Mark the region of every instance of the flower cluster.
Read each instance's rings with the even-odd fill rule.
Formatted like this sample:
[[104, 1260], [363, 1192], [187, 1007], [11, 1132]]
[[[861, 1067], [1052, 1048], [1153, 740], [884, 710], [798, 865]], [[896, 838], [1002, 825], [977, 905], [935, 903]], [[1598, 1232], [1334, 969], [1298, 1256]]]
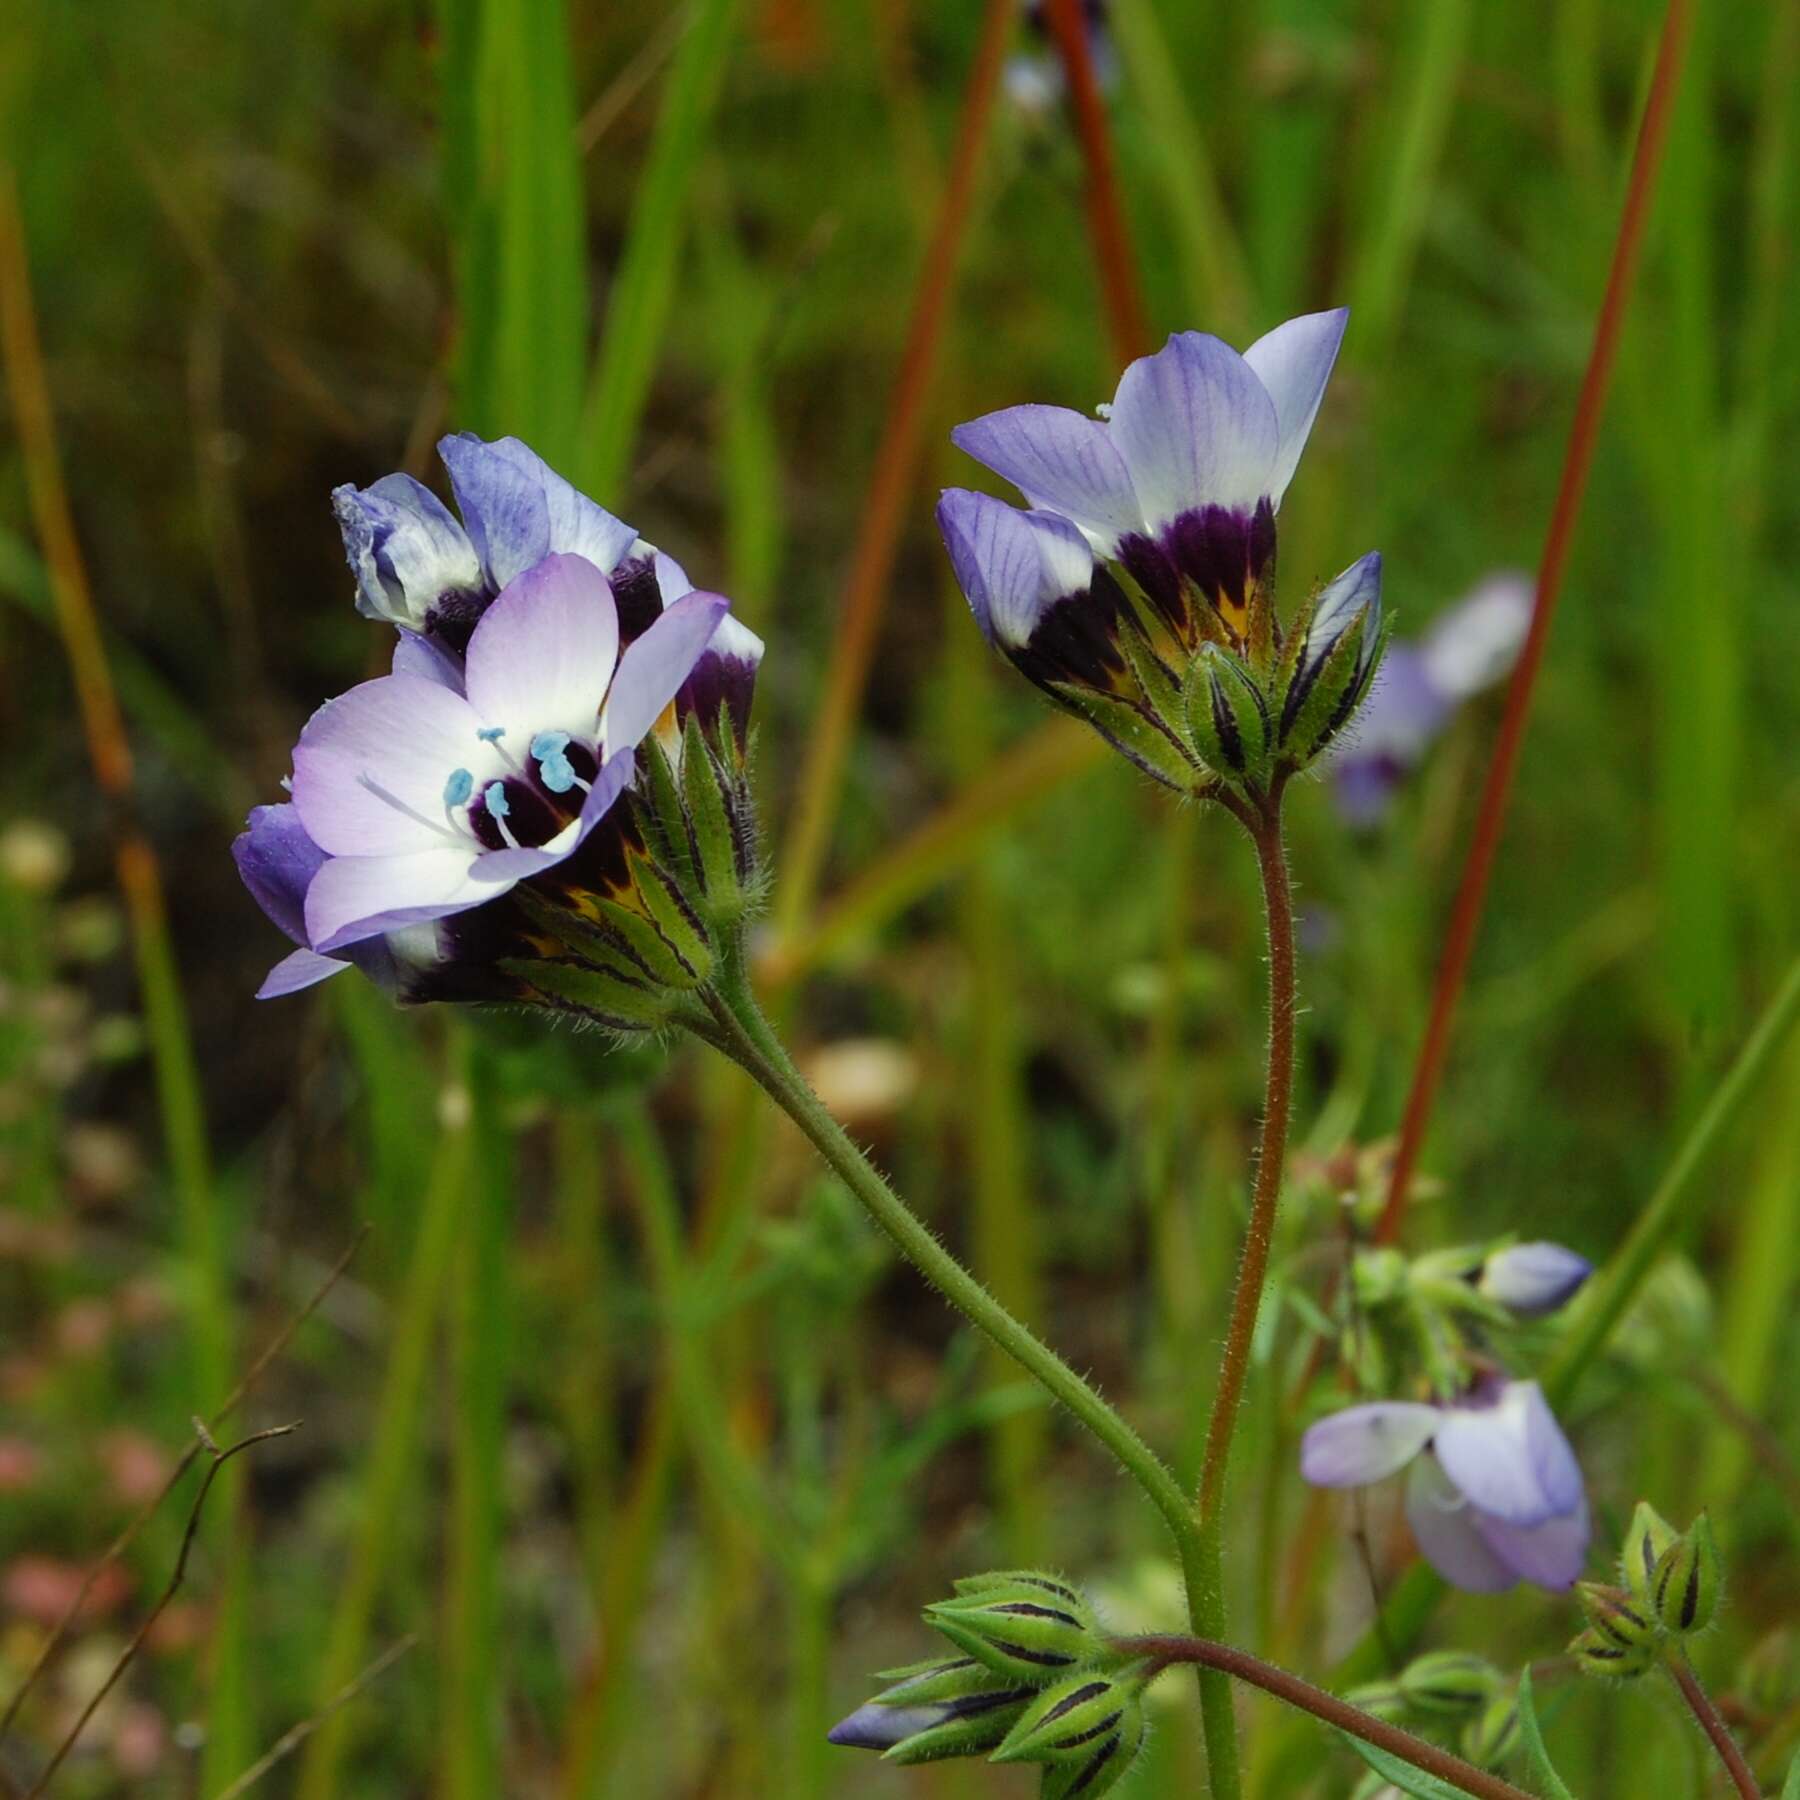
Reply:
[[1537, 1383], [1508, 1378], [1488, 1359], [1472, 1333], [1545, 1317], [1570, 1299], [1592, 1271], [1585, 1259], [1558, 1244], [1505, 1244], [1486, 1252], [1438, 1251], [1408, 1265], [1393, 1252], [1376, 1252], [1355, 1271], [1359, 1303], [1367, 1308], [1368, 1355], [1379, 1356], [1382, 1338], [1390, 1333], [1423, 1344], [1433, 1398], [1374, 1401], [1338, 1411], [1312, 1424], [1301, 1442], [1301, 1474], [1316, 1487], [1360, 1487], [1407, 1470], [1406, 1513], [1420, 1551], [1446, 1580], [1469, 1591], [1501, 1591], [1522, 1580], [1556, 1590], [1573, 1585], [1584, 1567], [1589, 1535], [1588, 1506], [1579, 1466]]
[[425, 486], [402, 473], [333, 494], [362, 613], [397, 629], [391, 672], [325, 703], [306, 724], [294, 752], [289, 801], [256, 809], [233, 849], [242, 877], [271, 919], [299, 945], [264, 981], [263, 997], [295, 992], [355, 964], [407, 999], [535, 999], [622, 1024], [654, 1023], [654, 994], [673, 973], [695, 970], [706, 930], [680, 880], [650, 852], [641, 799], [651, 763], [690, 797], [705, 786], [733, 844], [734, 894], [750, 879], [748, 807], [742, 772], [749, 704], [763, 646], [716, 594], [695, 591], [679, 566], [556, 474], [521, 442], [456, 435], [441, 443], [461, 521]]
[[1056, 406], [1018, 405], [961, 425], [952, 435], [958, 446], [1022, 491], [1027, 510], [960, 488], [944, 493], [937, 518], [960, 583], [987, 639], [1054, 700], [1087, 721], [1141, 768], [1182, 793], [1259, 798], [1288, 775], [1311, 764], [1341, 730], [1366, 692], [1382, 647], [1381, 557], [1368, 554], [1319, 591], [1284, 629], [1274, 611], [1276, 515], [1316, 418], [1348, 319], [1341, 309], [1289, 320], [1240, 354], [1214, 336], [1187, 331], [1128, 367], [1098, 419]]
[[958, 1654], [885, 1672], [879, 1678], [889, 1685], [832, 1729], [829, 1741], [843, 1747], [870, 1749], [901, 1765], [978, 1754], [997, 1762], [1025, 1762], [1043, 1765], [1042, 1800], [1106, 1794], [1125, 1776], [1140, 1749], [1146, 1728], [1140, 1694], [1154, 1670], [1106, 1637], [1087, 1598], [1060, 1578], [1034, 1571], [1010, 1571], [962, 1579], [953, 1599], [926, 1608], [925, 1621], [950, 1641]]
[[1681, 1640], [1711, 1627], [1723, 1593], [1723, 1568], [1708, 1514], [1703, 1511], [1686, 1532], [1679, 1532], [1647, 1502], [1638, 1503], [1619, 1560], [1620, 1585], [1582, 1583], [1579, 1593], [1587, 1625], [1568, 1648], [1582, 1672], [1604, 1678], [1628, 1679], [1647, 1672]]

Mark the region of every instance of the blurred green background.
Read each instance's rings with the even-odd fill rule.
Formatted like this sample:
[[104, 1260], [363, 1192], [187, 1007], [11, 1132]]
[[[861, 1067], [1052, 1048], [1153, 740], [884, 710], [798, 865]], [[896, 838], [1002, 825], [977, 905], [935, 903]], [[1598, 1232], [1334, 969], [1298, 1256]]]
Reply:
[[[27, 262], [69, 502], [136, 768], [121, 800], [90, 766], [19, 431], [0, 450], [0, 1688], [13, 1693], [90, 1566], [367, 1222], [350, 1267], [219, 1434], [305, 1420], [217, 1484], [182, 1590], [56, 1780], [60, 1794], [216, 1795], [394, 1644], [417, 1640], [254, 1789], [303, 1795], [1024, 1795], [1029, 1776], [975, 1765], [897, 1772], [822, 1742], [877, 1669], [928, 1653], [915, 1609], [970, 1569], [1035, 1560], [1095, 1583], [1121, 1625], [1174, 1625], [1179, 1601], [1154, 1519], [1107, 1465], [959, 1330], [736, 1075], [689, 1050], [620, 1052], [524, 1018], [405, 1014], [353, 980], [274, 1005], [250, 997], [283, 944], [237, 883], [226, 847], [316, 703], [376, 667], [378, 634], [356, 618], [327, 493], [402, 466], [431, 480], [441, 430], [519, 433], [766, 636], [757, 770], [770, 845], [782, 846], [834, 673], [833, 645], [983, 24], [974, 0], [419, 1], [15, 0], [0, 23], [0, 127], [19, 207], [0, 248], [15, 297]], [[782, 890], [763, 968], [824, 1095], [950, 1242], [1189, 1471], [1210, 1396], [1261, 1085], [1262, 973], [1254, 869], [1225, 820], [1182, 811], [1062, 726], [979, 644], [930, 526], [936, 488], [975, 477], [945, 436], [957, 419], [1026, 398], [1091, 406], [1117, 377], [1083, 213], [1083, 167], [1040, 35], [1019, 22], [978, 152], [969, 227], [919, 399], [922, 438], [815, 895]], [[1794, 307], [1800, 7], [1703, 6], [1603, 435], [1427, 1164], [1417, 1249], [1510, 1229], [1605, 1256], [1622, 1237], [1793, 953], [1800, 824], [1800, 322]], [[1120, 180], [1151, 322], [1248, 340], [1295, 312], [1349, 303], [1346, 351], [1281, 523], [1288, 595], [1380, 546], [1399, 632], [1412, 635], [1486, 573], [1537, 558], [1608, 257], [1661, 8], [1646, 1], [1113, 0], [1103, 61]], [[1307, 943], [1296, 1178], [1236, 1465], [1231, 1580], [1238, 1639], [1323, 1678], [1408, 1554], [1377, 1501], [1367, 1563], [1297, 1481], [1295, 1389], [1343, 1231], [1326, 1158], [1394, 1130], [1498, 703], [1459, 718], [1377, 831], [1352, 834], [1314, 783], [1288, 809]], [[1678, 1518], [1710, 1502], [1734, 1566], [1729, 1617], [1699, 1657], [1773, 1772], [1800, 1729], [1782, 1625], [1796, 1610], [1800, 1056], [1789, 1051], [1691, 1200], [1679, 1243], [1569, 1415], [1596, 1502], [1598, 1566], [1638, 1496]], [[101, 1578], [12, 1723], [0, 1771], [23, 1794], [167, 1581], [193, 1475]], [[1662, 1696], [1559, 1686], [1547, 1717], [1559, 1761], [1583, 1795], [1707, 1792], [1697, 1741]], [[1440, 1606], [1428, 1641], [1551, 1659], [1577, 1624], [1566, 1601], [1530, 1592]], [[1356, 1765], [1256, 1697], [1243, 1708], [1259, 1794], [1348, 1793]], [[1187, 1692], [1173, 1683], [1137, 1793], [1201, 1792]], [[118, 876], [149, 850], [167, 898], [167, 932], [134, 930]], [[31, 380], [13, 312], [8, 394]]]

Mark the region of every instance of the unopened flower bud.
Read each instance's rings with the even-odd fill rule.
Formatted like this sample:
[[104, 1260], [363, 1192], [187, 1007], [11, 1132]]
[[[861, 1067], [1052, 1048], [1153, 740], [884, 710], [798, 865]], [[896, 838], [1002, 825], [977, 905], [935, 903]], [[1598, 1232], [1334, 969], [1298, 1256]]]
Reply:
[[1304, 620], [1297, 623], [1277, 674], [1277, 732], [1283, 764], [1294, 769], [1309, 765], [1349, 719], [1368, 688], [1382, 648], [1381, 557], [1373, 552], [1340, 574], [1318, 594]]
[[1408, 1700], [1397, 1682], [1375, 1682], [1351, 1689], [1344, 1696], [1348, 1702], [1378, 1718], [1391, 1722], [1403, 1716], [1408, 1709]]
[[1112, 1790], [1128, 1774], [1144, 1742], [1145, 1722], [1141, 1705], [1129, 1708], [1115, 1729], [1101, 1736], [1072, 1759], [1045, 1765], [1038, 1800], [1091, 1800]]
[[1577, 1590], [1588, 1625], [1597, 1636], [1621, 1648], [1634, 1649], [1642, 1645], [1653, 1645], [1659, 1633], [1658, 1623], [1638, 1606], [1634, 1596], [1620, 1587], [1583, 1581], [1577, 1584]]
[[1033, 1572], [1020, 1572], [959, 1582], [957, 1598], [925, 1608], [926, 1622], [997, 1674], [1037, 1686], [1055, 1679], [1065, 1671], [1105, 1658], [1108, 1646], [1090, 1606], [1078, 1591], [1053, 1577]]
[[1401, 1672], [1397, 1688], [1409, 1704], [1424, 1712], [1454, 1715], [1467, 1713], [1488, 1703], [1502, 1687], [1500, 1672], [1484, 1658], [1469, 1652], [1446, 1650], [1429, 1652], [1417, 1658]]
[[1493, 1768], [1504, 1762], [1517, 1746], [1520, 1732], [1520, 1718], [1516, 1692], [1509, 1688], [1492, 1699], [1480, 1714], [1469, 1722], [1462, 1736], [1463, 1754], [1481, 1768]]
[[990, 1760], [997, 1762], [1087, 1763], [1096, 1747], [1112, 1738], [1135, 1743], [1142, 1735], [1140, 1664], [1115, 1671], [1083, 1670], [1044, 1689], [1030, 1702]]
[[1033, 1688], [1007, 1682], [970, 1657], [924, 1662], [886, 1673], [891, 1685], [832, 1728], [827, 1740], [840, 1747], [875, 1749], [894, 1762], [905, 1764], [956, 1756], [986, 1755], [1000, 1744], [1034, 1693]]
[[1591, 1628], [1580, 1633], [1568, 1646], [1568, 1653], [1581, 1673], [1592, 1677], [1628, 1679], [1642, 1675], [1655, 1664], [1656, 1652], [1653, 1640], [1628, 1647], [1619, 1644]]
[[1378, 1247], [1358, 1252], [1352, 1261], [1351, 1278], [1356, 1299], [1362, 1308], [1375, 1307], [1392, 1302], [1406, 1292], [1409, 1278], [1407, 1261], [1402, 1253], [1390, 1247]]
[[1258, 791], [1266, 782], [1271, 730], [1267, 701], [1250, 669], [1233, 653], [1212, 643], [1202, 644], [1187, 677], [1185, 704], [1189, 729], [1201, 757], [1213, 771], [1237, 787]]
[[1650, 1582], [1651, 1601], [1657, 1618], [1669, 1632], [1684, 1635], [1706, 1629], [1716, 1614], [1723, 1587], [1722, 1565], [1708, 1514], [1703, 1511], [1686, 1532], [1682, 1534], [1658, 1557]]
[[1481, 1294], [1519, 1317], [1532, 1318], [1548, 1315], [1563, 1306], [1590, 1277], [1593, 1264], [1573, 1251], [1552, 1242], [1542, 1241], [1506, 1246], [1486, 1257], [1476, 1286]]
[[1651, 1582], [1658, 1559], [1675, 1541], [1677, 1532], [1648, 1502], [1640, 1501], [1636, 1507], [1621, 1551], [1620, 1568], [1624, 1584], [1641, 1607], [1652, 1608]]

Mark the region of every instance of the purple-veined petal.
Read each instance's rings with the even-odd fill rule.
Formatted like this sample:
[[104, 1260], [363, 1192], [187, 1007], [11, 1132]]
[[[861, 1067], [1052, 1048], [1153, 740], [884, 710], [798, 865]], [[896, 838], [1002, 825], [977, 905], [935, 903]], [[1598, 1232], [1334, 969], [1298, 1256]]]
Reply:
[[1478, 1509], [1512, 1525], [1530, 1527], [1573, 1509], [1582, 1491], [1579, 1467], [1536, 1382], [1509, 1382], [1491, 1403], [1446, 1409], [1433, 1446], [1446, 1474]]
[[1478, 1284], [1481, 1294], [1523, 1317], [1537, 1317], [1552, 1313], [1565, 1304], [1592, 1274], [1593, 1264], [1572, 1250], [1548, 1240], [1507, 1246], [1485, 1258]]
[[550, 514], [542, 482], [503, 451], [467, 432], [440, 439], [438, 451], [449, 473], [456, 502], [490, 585], [497, 590], [544, 557], [550, 547]]
[[1405, 1513], [1421, 1553], [1440, 1576], [1457, 1588], [1473, 1592], [1501, 1592], [1513, 1586], [1517, 1578], [1512, 1568], [1490, 1546], [1482, 1530], [1482, 1520], [1441, 1470], [1433, 1456], [1419, 1457], [1408, 1477]]
[[757, 675], [765, 650], [763, 639], [728, 613], [721, 618], [713, 636], [676, 695], [676, 714], [683, 724], [688, 714], [698, 714], [704, 728], [710, 729], [723, 710], [727, 710], [740, 743], [746, 737]]
[[301, 947], [270, 969], [255, 995], [256, 999], [273, 999], [302, 991], [343, 972], [352, 966], [350, 962], [342, 958], [321, 955]]
[[306, 897], [306, 924], [313, 948], [323, 955], [390, 930], [447, 916], [496, 898], [514, 883], [474, 879], [474, 865], [480, 858], [472, 846], [465, 848], [440, 847], [401, 855], [335, 856], [316, 875]]
[[319, 846], [333, 856], [390, 855], [441, 847], [457, 835], [444, 815], [445, 780], [457, 769], [468, 770], [476, 785], [504, 771], [497, 751], [478, 737], [482, 719], [459, 694], [414, 675], [392, 675], [364, 683], [320, 707], [304, 729], [294, 754], [293, 800], [305, 828]]
[[618, 662], [618, 618], [608, 581], [592, 563], [575, 555], [552, 555], [512, 580], [483, 616], [470, 641], [464, 678], [469, 701], [487, 727], [505, 730], [507, 748], [522, 759], [534, 733], [558, 729], [585, 743], [595, 738], [599, 711]]
[[1143, 514], [1118, 444], [1106, 424], [1064, 407], [1026, 403], [992, 413], [955, 427], [950, 436], [959, 448], [1019, 488], [1031, 504], [1064, 514], [1108, 550], [1122, 537], [1143, 528]]
[[242, 880], [272, 922], [297, 944], [305, 944], [304, 897], [312, 879], [327, 858], [302, 825], [297, 810], [290, 802], [254, 807], [247, 820], [248, 829], [233, 842], [232, 854]]
[[1058, 601], [1088, 590], [1093, 578], [1094, 554], [1079, 529], [1055, 512], [1024, 512], [990, 496], [952, 488], [943, 493], [937, 511], [938, 523], [957, 576], [983, 634], [998, 646], [1021, 650], [1029, 644], [1045, 612]]
[[1466, 700], [1504, 677], [1512, 668], [1528, 633], [1534, 600], [1534, 586], [1529, 578], [1515, 571], [1488, 576], [1464, 599], [1432, 623], [1419, 648], [1431, 679], [1451, 702]]
[[407, 675], [431, 682], [458, 694], [463, 692], [462, 664], [451, 651], [434, 638], [404, 628], [399, 631], [390, 671], [397, 675]]
[[406, 626], [420, 627], [442, 595], [475, 592], [481, 585], [481, 567], [468, 536], [436, 495], [409, 475], [398, 473], [383, 477], [364, 491], [346, 483], [333, 491], [332, 501], [343, 537], [347, 559], [358, 583], [357, 609], [366, 615]]
[[1587, 1502], [1584, 1495], [1575, 1508], [1532, 1527], [1513, 1526], [1488, 1514], [1476, 1514], [1476, 1525], [1491, 1551], [1520, 1578], [1547, 1589], [1567, 1589], [1579, 1578], [1585, 1565], [1590, 1532]]
[[636, 531], [583, 494], [515, 436], [492, 441], [486, 447], [539, 484], [545, 502], [547, 526], [546, 553], [574, 553], [595, 564], [602, 573], [609, 573], [632, 548]]
[[1303, 1436], [1300, 1453], [1302, 1475], [1311, 1485], [1334, 1488], [1368, 1485], [1396, 1473], [1419, 1455], [1440, 1425], [1443, 1415], [1435, 1406], [1408, 1402], [1374, 1402], [1347, 1408], [1315, 1422]]
[[1237, 352], [1210, 334], [1188, 332], [1173, 335], [1161, 351], [1131, 363], [1120, 380], [1109, 420], [1110, 437], [1122, 455], [1145, 522], [1156, 530], [1186, 511], [1211, 504], [1248, 514], [1268, 494], [1280, 440], [1275, 406], [1264, 386]]
[[1267, 493], [1277, 509], [1291, 480], [1315, 420], [1348, 322], [1348, 310], [1342, 308], [1293, 318], [1260, 338], [1244, 352], [1244, 359], [1269, 394], [1278, 418], [1278, 447]]
[[695, 590], [668, 606], [650, 628], [628, 646], [619, 661], [618, 671], [607, 699], [603, 726], [604, 748], [607, 755], [635, 747], [647, 733], [693, 671], [730, 604], [720, 595]]

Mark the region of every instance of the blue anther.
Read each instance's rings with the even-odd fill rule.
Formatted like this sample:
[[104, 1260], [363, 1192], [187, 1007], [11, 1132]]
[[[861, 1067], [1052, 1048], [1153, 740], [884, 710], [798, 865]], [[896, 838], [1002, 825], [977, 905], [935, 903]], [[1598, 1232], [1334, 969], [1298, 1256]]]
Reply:
[[507, 817], [510, 810], [503, 783], [497, 781], [490, 784], [483, 795], [488, 815], [496, 819]]
[[462, 806], [468, 802], [473, 791], [473, 778], [471, 772], [465, 768], [458, 768], [451, 773], [444, 786], [443, 801], [445, 806], [451, 808]]
[[531, 755], [539, 762], [541, 779], [548, 790], [554, 793], [565, 793], [576, 784], [576, 776], [573, 767], [564, 753], [570, 741], [570, 733], [546, 729], [535, 735], [530, 746]]
[[540, 760], [556, 757], [566, 749], [571, 740], [569, 732], [546, 730], [536, 734], [531, 741], [530, 754]]
[[505, 735], [505, 727], [480, 728], [476, 735], [481, 742], [495, 743]]

